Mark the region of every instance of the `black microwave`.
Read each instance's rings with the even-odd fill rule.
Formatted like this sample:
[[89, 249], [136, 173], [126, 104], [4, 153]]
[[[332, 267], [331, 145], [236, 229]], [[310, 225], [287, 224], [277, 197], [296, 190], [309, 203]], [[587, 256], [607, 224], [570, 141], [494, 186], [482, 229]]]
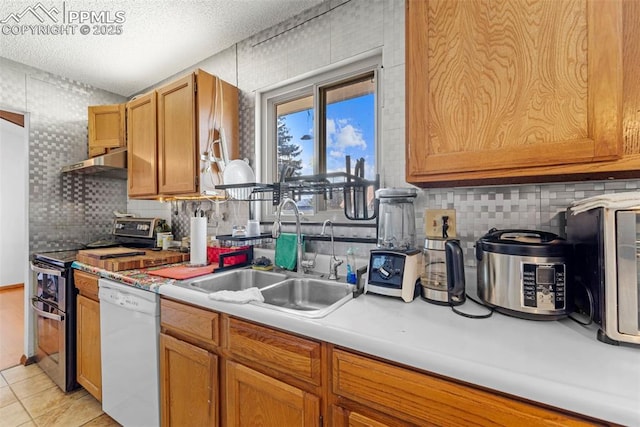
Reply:
[[573, 246], [573, 275], [574, 299], [576, 310], [590, 315], [595, 323], [599, 324], [598, 339], [611, 344], [627, 343], [640, 345], [640, 209], [615, 209], [599, 207], [574, 214], [570, 208], [566, 215], [567, 239]]

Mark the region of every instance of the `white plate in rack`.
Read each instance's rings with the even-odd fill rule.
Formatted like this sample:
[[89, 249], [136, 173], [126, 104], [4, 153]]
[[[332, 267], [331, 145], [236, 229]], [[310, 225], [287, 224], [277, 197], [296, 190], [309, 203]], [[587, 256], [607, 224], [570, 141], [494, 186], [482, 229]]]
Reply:
[[[226, 166], [223, 173], [223, 179], [224, 185], [231, 185], [255, 183], [255, 174], [252, 168], [245, 160], [238, 159], [232, 161], [228, 164]], [[247, 199], [251, 189], [247, 188], [236, 188], [234, 189], [226, 189], [227, 193], [234, 199]]]

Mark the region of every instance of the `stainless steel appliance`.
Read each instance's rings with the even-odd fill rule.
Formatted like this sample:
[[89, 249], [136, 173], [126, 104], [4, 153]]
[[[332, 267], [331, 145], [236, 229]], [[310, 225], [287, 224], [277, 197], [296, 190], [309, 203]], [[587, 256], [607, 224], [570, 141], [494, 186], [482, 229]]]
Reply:
[[571, 247], [566, 241], [553, 233], [531, 230], [498, 230], [492, 229], [476, 242], [477, 274], [477, 289], [479, 298], [486, 304], [493, 307], [500, 312], [522, 318], [540, 320], [554, 320], [568, 316], [572, 311], [572, 301], [567, 295], [570, 289], [567, 282], [568, 261], [570, 257]]
[[31, 308], [34, 316], [35, 332], [35, 357], [38, 364], [63, 391], [69, 391], [77, 387], [76, 376], [75, 338], [76, 334], [75, 294], [74, 290], [71, 265], [75, 259], [77, 251], [65, 251], [38, 253], [34, 255], [30, 265], [33, 275], [31, 302]]
[[465, 283], [463, 252], [458, 239], [425, 238], [422, 261], [423, 267], [420, 279], [422, 291], [422, 298], [429, 302], [444, 305], [459, 305], [465, 302], [466, 298], [465, 293], [466, 288]]
[[106, 154], [90, 158], [84, 161], [68, 165], [61, 168], [61, 173], [90, 174], [98, 174], [107, 177], [123, 179], [127, 179], [127, 151], [125, 147], [119, 149], [115, 149]]
[[368, 279], [366, 283], [364, 292], [402, 298], [406, 302], [412, 302], [419, 294], [419, 276], [418, 271], [419, 267], [420, 251], [416, 249], [412, 250], [396, 251], [385, 249], [371, 250], [368, 271]]
[[640, 345], [640, 209], [617, 209], [600, 207], [575, 214], [567, 212], [567, 238], [574, 248], [574, 260], [576, 266], [571, 276], [575, 283], [574, 299], [577, 311], [587, 313], [600, 327], [597, 336], [599, 340], [612, 344], [625, 343]]
[[88, 248], [92, 248], [116, 246], [121, 246], [143, 248], [151, 248], [159, 246], [156, 238], [159, 230], [163, 231], [167, 229], [165, 220], [158, 218], [136, 218], [124, 217], [114, 219], [113, 226], [110, 239], [93, 242], [87, 245]]

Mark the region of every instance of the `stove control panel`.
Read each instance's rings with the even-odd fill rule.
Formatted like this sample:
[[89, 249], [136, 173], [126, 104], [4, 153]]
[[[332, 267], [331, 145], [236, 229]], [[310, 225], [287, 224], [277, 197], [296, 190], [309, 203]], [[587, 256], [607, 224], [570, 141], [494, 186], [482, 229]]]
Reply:
[[164, 220], [158, 218], [118, 218], [114, 220], [113, 236], [136, 237], [154, 239], [155, 228]]

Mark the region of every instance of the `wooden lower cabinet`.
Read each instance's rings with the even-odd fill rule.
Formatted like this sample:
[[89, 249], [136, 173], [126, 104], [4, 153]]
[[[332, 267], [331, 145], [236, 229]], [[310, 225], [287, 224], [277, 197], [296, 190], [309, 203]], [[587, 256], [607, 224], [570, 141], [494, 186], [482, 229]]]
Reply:
[[161, 353], [160, 357], [162, 421], [163, 426], [203, 425], [210, 426], [324, 426], [347, 427], [454, 426], [463, 425], [486, 426], [570, 426], [607, 425], [602, 422], [443, 377], [358, 353], [323, 342], [162, 297], [161, 302]]
[[320, 401], [319, 397], [266, 375], [233, 361], [227, 361], [225, 373], [226, 409], [226, 426], [271, 426], [275, 427], [288, 426], [320, 426]]
[[217, 426], [219, 398], [218, 387], [218, 356], [206, 350], [164, 334], [160, 334], [161, 406], [163, 426]]
[[76, 301], [77, 318], [76, 331], [76, 350], [77, 382], [100, 402], [102, 398], [101, 348], [100, 325], [100, 306], [98, 298], [98, 276], [75, 270], [74, 275], [74, 283], [79, 292]]
[[[415, 370], [402, 367], [335, 348], [332, 352], [332, 394], [339, 409], [333, 408], [335, 426], [427, 425], [440, 426], [468, 425], [481, 426], [576, 426], [598, 425], [594, 422], [488, 391]], [[389, 422], [378, 421], [359, 413], [381, 413]]]
[[331, 426], [336, 427], [388, 427], [411, 426], [411, 424], [406, 424], [396, 419], [389, 419], [385, 421], [382, 421], [370, 415], [366, 415], [356, 410], [349, 410], [335, 405], [331, 406], [332, 420]]

